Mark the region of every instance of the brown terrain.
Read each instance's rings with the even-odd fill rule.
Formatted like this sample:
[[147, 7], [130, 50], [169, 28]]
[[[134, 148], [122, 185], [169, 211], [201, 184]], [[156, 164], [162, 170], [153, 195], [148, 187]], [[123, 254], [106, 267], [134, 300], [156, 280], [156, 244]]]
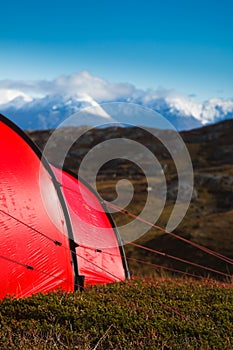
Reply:
[[[192, 199], [188, 210], [184, 218], [174, 232], [183, 237], [233, 259], [233, 136], [233, 120], [228, 120], [217, 124], [180, 133], [190, 154], [194, 172], [194, 187]], [[62, 155], [65, 146], [69, 148], [64, 164], [65, 167], [77, 173], [83, 157], [96, 145], [102, 146], [104, 141], [108, 140], [126, 138], [142, 144], [156, 156], [163, 169], [167, 183], [167, 196], [166, 205], [156, 224], [165, 227], [175, 202], [177, 194], [177, 174], [175, 165], [168, 151], [156, 137], [138, 127], [126, 128], [113, 127], [105, 129], [93, 129], [85, 132], [85, 128], [69, 127], [65, 129], [60, 129], [55, 138], [47, 144], [45, 153], [48, 160], [56, 165], [63, 166]], [[124, 146], [122, 146], [122, 158], [112, 159], [98, 169], [97, 186], [100, 195], [107, 200], [114, 200], [116, 196], [116, 185], [119, 180], [128, 179], [134, 187], [134, 196], [128, 205], [127, 210], [138, 216], [146, 203], [148, 192], [148, 181], [139, 165], [149, 161], [138, 153], [138, 163], [124, 159]], [[232, 265], [225, 262], [159, 230], [148, 226], [148, 232], [141, 237], [137, 239], [136, 243], [142, 244], [153, 249], [221, 271], [229, 275], [233, 273]], [[133, 259], [138, 259], [166, 267], [200, 275], [209, 276], [220, 279], [227, 279], [225, 276], [160, 255], [131, 246], [126, 244], [125, 249], [129, 261], [130, 269], [133, 275], [143, 275], [152, 276], [167, 273], [174, 273], [163, 269], [134, 261]], [[45, 131], [31, 131], [27, 132], [34, 142], [43, 150], [49, 138], [53, 134], [53, 130]], [[153, 185], [150, 190], [154, 191], [154, 200], [153, 205], [156, 210], [160, 200], [160, 186], [158, 178], [153, 175], [150, 181]], [[122, 213], [113, 214], [116, 223], [119, 228], [134, 219]], [[81, 171], [82, 177], [93, 184], [90, 176], [95, 159], [92, 154], [90, 165]], [[172, 145], [173, 131], [159, 131], [162, 136]], [[124, 195], [127, 196], [129, 189], [128, 183], [123, 183]], [[70, 148], [68, 146], [72, 137], [77, 140]], [[127, 237], [129, 242], [132, 232], [128, 232]], [[111, 156], [111, 148], [107, 151]]]

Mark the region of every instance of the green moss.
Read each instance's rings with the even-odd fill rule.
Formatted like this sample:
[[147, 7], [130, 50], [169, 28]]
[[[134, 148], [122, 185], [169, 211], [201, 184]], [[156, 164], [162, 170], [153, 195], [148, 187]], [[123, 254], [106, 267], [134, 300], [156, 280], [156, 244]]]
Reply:
[[149, 279], [145, 280], [139, 279], [120, 283], [89, 288], [84, 292], [66, 293], [61, 291], [44, 295], [40, 294], [26, 299], [4, 299], [0, 305], [0, 349], [7, 349], [124, 349], [231, 349], [233, 344], [233, 325], [232, 321], [233, 293], [231, 286], [213, 282], [196, 282], [191, 280], [177, 279]]

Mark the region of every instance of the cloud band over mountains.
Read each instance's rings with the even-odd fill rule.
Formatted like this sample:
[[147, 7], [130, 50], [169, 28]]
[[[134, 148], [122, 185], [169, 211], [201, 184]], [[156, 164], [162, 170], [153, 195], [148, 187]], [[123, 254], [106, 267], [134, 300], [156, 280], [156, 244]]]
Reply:
[[[138, 89], [134, 85], [127, 83], [112, 83], [102, 78], [91, 75], [87, 70], [67, 76], [61, 76], [53, 80], [23, 81], [4, 80], [0, 81], [0, 109], [1, 113], [5, 113], [10, 119], [11, 116], [24, 128], [37, 128], [56, 127], [56, 125], [62, 117], [83, 107], [87, 101], [96, 101], [97, 103], [116, 102], [126, 102], [135, 103], [152, 109], [162, 114], [178, 129], [187, 129], [226, 119], [233, 118], [233, 99], [229, 100], [218, 99], [214, 98], [203, 102], [199, 102], [189, 97], [172, 90], [165, 89], [147, 90]], [[21, 116], [25, 122], [20, 121]]]

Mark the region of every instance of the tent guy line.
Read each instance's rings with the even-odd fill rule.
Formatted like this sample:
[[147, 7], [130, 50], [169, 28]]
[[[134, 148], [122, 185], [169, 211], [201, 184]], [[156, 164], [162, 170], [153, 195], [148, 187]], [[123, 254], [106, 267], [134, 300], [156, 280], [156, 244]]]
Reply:
[[177, 273], [182, 274], [187, 276], [204, 280], [212, 280], [211, 278], [207, 278], [203, 276], [191, 273], [173, 268], [164, 266], [158, 264], [152, 263], [148, 261], [143, 260], [130, 257], [127, 256], [127, 260], [129, 260], [146, 265], [150, 265], [149, 266], [158, 268], [166, 270]]
[[177, 239], [184, 241], [184, 242], [197, 248], [226, 262], [232, 265], [233, 265], [233, 259], [231, 259], [217, 252], [203, 246], [197, 243], [191, 241], [183, 237], [178, 235], [150, 222], [141, 218], [125, 209], [108, 202], [104, 200], [105, 204], [110, 207], [114, 209], [116, 209], [122, 213], [131, 217], [141, 222], [146, 224], [151, 227], [153, 227], [163, 232], [172, 236]]
[[[233, 276], [232, 275], [224, 273], [224, 272], [216, 270], [206, 266], [187, 260], [168, 254], [164, 252], [149, 248], [142, 245], [131, 242], [128, 242], [128, 244], [151, 252], [156, 254], [161, 255], [170, 259], [176, 260], [188, 265], [190, 265], [209, 271], [231, 278]], [[119, 280], [121, 280], [119, 278], [102, 267], [97, 264], [94, 263], [75, 251], [70, 251], [75, 254], [82, 259], [87, 261], [89, 263], [109, 274], [115, 278]], [[48, 236], [40, 232], [39, 232], [32, 227], [31, 227], [27, 225], [25, 226], [29, 227], [34, 231], [45, 236], [45, 237], [51, 239]], [[109, 255], [114, 256], [114, 254], [100, 250], [97, 252]], [[6, 213], [4, 214], [8, 215], [13, 219], [14, 219], [22, 224], [24, 224], [22, 221], [15, 218], [11, 215], [10, 215]], [[57, 245], [65, 249], [69, 250], [70, 249], [66, 247], [61, 244], [57, 244], [54, 242]], [[87, 249], [95, 250], [96, 251], [97, 250], [91, 247], [83, 246]], [[200, 277], [197, 275], [195, 275], [184, 272], [184, 274], [187, 274], [191, 276]], [[74, 242], [77, 248], [82, 246], [75, 242]], [[156, 264], [149, 263], [144, 261], [145, 264], [148, 264], [156, 266]], [[142, 262], [142, 260], [134, 259], [132, 258], [131, 260]], [[181, 272], [180, 270], [176, 270], [176, 272]], [[169, 269], [173, 270], [175, 273], [175, 269]], [[4, 211], [0, 209], [1, 213], [2, 212]], [[129, 260], [131, 259], [127, 257], [128, 261]], [[31, 266], [29, 265], [24, 265], [27, 266]]]
[[136, 244], [131, 242], [127, 244], [143, 249], [165, 257], [179, 261], [183, 263], [197, 267], [202, 269], [216, 273], [222, 275], [226, 277], [232, 278], [232, 275], [228, 274], [225, 273], [200, 264], [183, 259], [169, 254], [152, 249], [142, 245]]
[[[137, 244], [132, 242], [128, 242], [127, 244], [146, 250], [165, 257], [171, 259], [179, 261], [185, 264], [190, 265], [218, 274], [231, 278], [233, 276], [223, 272], [194, 262], [184, 259], [168, 254], [164, 252], [149, 248], [145, 246]], [[70, 249], [61, 244], [60, 242], [56, 243], [50, 237], [45, 234], [42, 233], [30, 226], [29, 226], [16, 218], [0, 209], [0, 211], [14, 219], [18, 222], [28, 227], [37, 233], [41, 234], [45, 237], [53, 241], [56, 245], [68, 250], [70, 250]], [[81, 258], [85, 260], [95, 266], [106, 272], [115, 278], [120, 279], [105, 269], [92, 262], [75, 251], [71, 250], [71, 252]], [[91, 247], [86, 246], [82, 246], [82, 245], [75, 242], [74, 242], [76, 247], [83, 247], [87, 249], [93, 250], [96, 252], [113, 256], [117, 256], [113, 254], [100, 249], [96, 249]]]
[[[21, 220], [13, 216], [5, 211], [1, 209], [0, 208], [0, 212], [1, 212], [5, 215], [6, 215], [14, 220], [28, 228], [32, 229], [35, 232], [49, 240], [53, 242], [55, 245], [62, 246], [62, 243], [59, 241], [53, 239], [44, 233], [43, 233], [38, 230], [27, 224]], [[64, 233], [63, 234], [65, 237]]]
[[[1, 255], [0, 254], [0, 259], [3, 259], [11, 262], [12, 263], [22, 266], [26, 269], [33, 271], [36, 271], [47, 276], [52, 277], [65, 282], [71, 283], [69, 280], [60, 278], [60, 277], [48, 273], [35, 268], [33, 266], [24, 264], [20, 262]], [[177, 309], [167, 305], [166, 304], [161, 302], [154, 298], [150, 295], [146, 293], [145, 293], [133, 285], [132, 284], [132, 288], [140, 292], [140, 294], [145, 295], [148, 297], [149, 296], [153, 302], [158, 303], [162, 306], [169, 311], [171, 311], [179, 316], [184, 319], [190, 319], [189, 316], [183, 314], [177, 310]], [[82, 258], [86, 260], [90, 263], [92, 264], [94, 263], [89, 260], [88, 260], [81, 256], [81, 258]], [[76, 286], [79, 287], [80, 290], [83, 290], [83, 286], [79, 285]], [[122, 303], [122, 301], [115, 298], [112, 298], [121, 303]], [[93, 264], [96, 266], [101, 269], [103, 269], [103, 268], [97, 265], [97, 264]], [[112, 273], [112, 275], [117, 278], [119, 277], [115, 276]]]
[[[123, 208], [120, 207], [107, 201], [102, 199], [102, 203], [107, 207], [114, 209], [121, 212], [123, 214], [131, 217], [141, 222], [146, 224], [151, 227], [153, 227], [163, 232], [172, 236], [177, 239], [178, 239], [203, 251], [206, 253], [211, 255], [219, 259], [228, 263], [229, 264], [233, 265], [233, 259], [231, 259], [219, 253], [199, 244], [191, 241], [185, 238], [167, 230], [146, 220], [145, 220]], [[69, 188], [61, 183], [59, 183], [61, 187], [73, 192], [77, 192], [73, 189]], [[124, 243], [127, 244], [131, 244], [128, 242]]]
[[[54, 242], [57, 246], [69, 251], [71, 250], [70, 249], [66, 247], [60, 242], [55, 241], [45, 234], [42, 233], [30, 226], [24, 223], [20, 220], [7, 213], [0, 209], [1, 212], [13, 219], [21, 224], [22, 224], [39, 234]], [[118, 280], [121, 281], [121, 279], [112, 273], [95, 263], [79, 254], [75, 251], [71, 251], [71, 253], [73, 253], [85, 260], [89, 263], [100, 269], [105, 272], [112, 276]], [[10, 258], [0, 255], [0, 258], [4, 259], [22, 266], [30, 270], [35, 270], [41, 273], [46, 273], [43, 271], [41, 271], [28, 264], [25, 264]], [[103, 253], [114, 256], [114, 254], [109, 253], [105, 252], [102, 250], [98, 250], [99, 253]], [[85, 248], [97, 251], [96, 249], [90, 247], [84, 246]], [[77, 248], [82, 246], [75, 242], [74, 242]], [[53, 277], [57, 277], [56, 276], [49, 274], [47, 274]], [[69, 280], [63, 279], [59, 279], [62, 280], [68, 281]], [[76, 286], [80, 287], [80, 285], [76, 284]]]
[[[0, 259], [6, 260], [12, 263], [23, 267], [28, 270], [35, 271], [58, 280], [61, 281], [65, 282], [73, 286], [73, 284], [70, 280], [56, 276], [56, 275], [48, 273], [42, 270], [38, 269], [31, 265], [28, 265], [18, 261], [2, 255], [0, 255]], [[83, 286], [76, 284], [76, 288], [77, 287], [81, 289], [83, 288]]]

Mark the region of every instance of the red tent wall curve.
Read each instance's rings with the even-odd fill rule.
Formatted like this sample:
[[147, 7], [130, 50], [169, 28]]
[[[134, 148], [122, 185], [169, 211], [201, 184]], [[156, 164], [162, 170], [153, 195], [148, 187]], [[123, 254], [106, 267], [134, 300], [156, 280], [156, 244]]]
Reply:
[[[0, 299], [9, 294], [18, 297], [26, 297], [38, 292], [47, 292], [59, 288], [69, 291], [74, 290], [74, 274], [72, 265], [66, 221], [57, 191], [52, 180], [53, 174], [45, 160], [41, 160], [39, 151], [26, 135], [6, 118], [0, 115], [0, 243]], [[45, 208], [44, 202], [47, 198], [42, 198], [41, 191], [44, 195], [48, 194], [50, 206]]]
[[75, 242], [77, 245], [76, 251], [77, 255], [79, 273], [84, 276], [85, 285], [107, 283], [122, 280], [129, 277], [129, 273], [121, 240], [111, 218], [106, 209], [101, 204], [99, 196], [93, 190], [83, 179], [77, 178], [74, 174], [53, 167], [53, 170], [62, 188], [65, 199], [68, 207], [73, 229]]
[[[104, 212], [99, 198], [88, 185], [74, 177], [73, 175], [50, 166], [34, 143], [16, 126], [5, 117], [0, 115], [0, 259], [0, 298], [10, 295], [17, 297], [26, 297], [39, 292], [48, 292], [58, 288], [68, 291], [72, 291], [87, 284], [95, 284], [112, 282], [130, 278], [123, 249], [116, 229], [109, 214]], [[83, 192], [88, 201], [83, 198]]]

